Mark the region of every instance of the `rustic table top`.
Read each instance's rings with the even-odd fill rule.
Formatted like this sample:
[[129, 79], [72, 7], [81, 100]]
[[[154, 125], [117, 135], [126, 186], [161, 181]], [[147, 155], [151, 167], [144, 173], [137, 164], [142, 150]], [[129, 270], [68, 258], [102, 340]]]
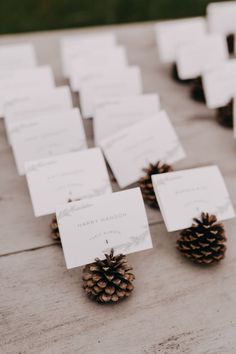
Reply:
[[[99, 353], [181, 354], [185, 353], [202, 354], [234, 354], [236, 349], [236, 253], [235, 220], [225, 222], [228, 239], [227, 258], [219, 265], [207, 268], [199, 267], [182, 258], [175, 248], [177, 233], [167, 233], [159, 212], [147, 209], [154, 249], [130, 255], [129, 260], [134, 267], [136, 277], [134, 294], [127, 300], [116, 305], [102, 306], [91, 302], [85, 295], [81, 287], [81, 268], [67, 271], [61, 248], [49, 238], [49, 224], [51, 217], [34, 218], [25, 177], [18, 177], [12, 153], [6, 141], [4, 122], [0, 122], [0, 276], [1, 281], [0, 294], [0, 352], [5, 354], [42, 353], [46, 354]], [[218, 164], [224, 176], [234, 204], [236, 204], [236, 144], [231, 131], [218, 125], [215, 118], [215, 112], [209, 110], [203, 105], [192, 101], [189, 97], [189, 88], [173, 81], [170, 76], [170, 67], [160, 65], [154, 38], [153, 23], [148, 23], [101, 28], [33, 33], [0, 37], [0, 43], [30, 41], [35, 45], [39, 63], [51, 65], [55, 74], [57, 85], [65, 84], [60, 72], [59, 40], [62, 35], [80, 32], [93, 32], [111, 29], [117, 33], [119, 43], [125, 46], [128, 51], [129, 63], [141, 66], [145, 94], [158, 92], [161, 96], [162, 105], [168, 112], [187, 153], [187, 158], [174, 166], [176, 170], [214, 164]], [[85, 121], [85, 127], [90, 146], [93, 146], [92, 121]], [[78, 106], [78, 97], [74, 95], [74, 103]]]

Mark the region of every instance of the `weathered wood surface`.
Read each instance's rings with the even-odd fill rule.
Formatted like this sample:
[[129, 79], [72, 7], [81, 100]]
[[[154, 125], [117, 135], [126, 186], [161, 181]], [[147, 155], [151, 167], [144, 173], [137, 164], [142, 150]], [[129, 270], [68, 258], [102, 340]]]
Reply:
[[[5, 354], [26, 353], [66, 354], [71, 353], [101, 353], [184, 354], [234, 354], [236, 349], [236, 257], [235, 220], [225, 222], [228, 236], [228, 250], [226, 260], [217, 266], [203, 269], [188, 263], [175, 251], [175, 239], [177, 235], [167, 233], [159, 212], [147, 209], [154, 246], [153, 250], [131, 255], [129, 259], [135, 269], [136, 278], [134, 295], [127, 301], [116, 306], [99, 306], [89, 301], [81, 291], [80, 270], [66, 271], [61, 249], [48, 238], [50, 217], [34, 218], [25, 178], [17, 175], [12, 153], [6, 141], [3, 121], [0, 125], [0, 267], [1, 271], [0, 310], [1, 317], [0, 326], [0, 352]], [[152, 24], [133, 25], [110, 27], [117, 33], [120, 44], [125, 45], [128, 50], [129, 62], [141, 67], [145, 92], [158, 92], [161, 96], [163, 106], [169, 114], [187, 153], [187, 158], [175, 165], [175, 169], [196, 167], [211, 164], [218, 164], [224, 176], [233, 201], [236, 207], [236, 190], [235, 186], [236, 170], [236, 144], [231, 131], [221, 127], [216, 123], [214, 111], [210, 111], [204, 106], [190, 100], [188, 87], [177, 84], [169, 77], [170, 68], [159, 65]], [[40, 64], [52, 65], [58, 86], [65, 83], [60, 74], [59, 41], [61, 35], [77, 32], [73, 30], [0, 37], [0, 44], [8, 42], [32, 41], [35, 45]], [[85, 121], [85, 127], [90, 146], [93, 146], [92, 121]], [[107, 30], [108, 28], [81, 29], [80, 32]], [[75, 95], [74, 101], [77, 106], [78, 100]]]

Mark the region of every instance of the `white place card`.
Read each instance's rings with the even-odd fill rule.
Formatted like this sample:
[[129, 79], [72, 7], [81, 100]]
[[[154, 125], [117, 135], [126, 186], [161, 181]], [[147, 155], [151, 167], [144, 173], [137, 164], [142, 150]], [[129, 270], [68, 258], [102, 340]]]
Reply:
[[62, 70], [64, 77], [68, 77], [70, 70], [70, 64], [74, 57], [81, 55], [82, 57], [84, 51], [88, 51], [88, 49], [94, 50], [95, 48], [99, 49], [103, 48], [112, 47], [116, 45], [116, 37], [114, 33], [110, 32], [102, 32], [104, 33], [99, 33], [83, 34], [75, 35], [64, 37], [61, 40], [60, 46], [61, 50], [61, 54]]
[[185, 157], [185, 153], [181, 145], [174, 129], [165, 111], [159, 112], [159, 113], [147, 120], [142, 121], [124, 129], [101, 141], [101, 147], [118, 183], [121, 188], [125, 187], [139, 180], [143, 173], [143, 169], [150, 163], [155, 163], [158, 161], [171, 164]]
[[10, 144], [9, 128], [9, 124], [13, 121], [18, 121], [22, 119], [31, 118], [31, 116], [46, 114], [72, 108], [73, 104], [71, 94], [68, 86], [61, 86], [61, 87], [50, 89], [38, 90], [21, 90], [21, 95], [17, 95], [7, 102], [4, 106], [4, 110], [5, 124], [8, 140]]
[[92, 80], [84, 81], [81, 88], [80, 95], [80, 101], [82, 113], [83, 118], [90, 118], [94, 116], [95, 110], [95, 102], [98, 100], [103, 100], [118, 96], [123, 97], [142, 93], [142, 82], [140, 68], [135, 66], [126, 69], [116, 70], [116, 73], [113, 69], [109, 74], [108, 72], [100, 77]]
[[30, 119], [15, 121], [11, 122], [9, 126], [9, 132], [11, 139], [12, 146], [18, 172], [22, 176], [25, 172], [25, 161], [31, 161], [62, 154], [69, 152], [78, 151], [87, 148], [86, 138], [81, 117], [78, 108], [62, 111], [55, 113], [50, 113], [34, 116], [33, 114]]
[[209, 166], [187, 170], [156, 175], [152, 175], [152, 179], [155, 192], [167, 229], [169, 232], [187, 228], [191, 226], [193, 222], [193, 218], [199, 218], [202, 212], [205, 212], [216, 215], [219, 221], [233, 218], [235, 214], [225, 183], [220, 171], [217, 166]]
[[104, 259], [104, 253], [110, 253], [112, 247], [116, 255], [121, 253], [126, 254], [132, 253], [152, 248], [152, 242], [147, 217], [141, 192], [139, 188], [136, 188], [128, 190], [72, 203], [68, 203], [57, 207], [57, 217], [62, 243], [67, 268], [69, 269], [87, 264], [93, 262], [96, 257]]
[[222, 107], [228, 104], [231, 99], [236, 95], [236, 59], [231, 59], [225, 62], [224, 62], [216, 67], [203, 73], [202, 78], [204, 91], [208, 108], [214, 109], [217, 108]]
[[226, 42], [224, 36], [220, 34], [211, 34], [197, 40], [193, 40], [187, 44], [183, 45], [178, 49], [177, 54], [177, 64], [178, 74], [181, 79], [193, 79], [202, 75], [203, 72], [212, 68], [219, 64], [228, 59], [228, 51]]
[[109, 178], [104, 158], [99, 148], [94, 148], [66, 154], [44, 159], [27, 162], [25, 165], [26, 167], [27, 179], [33, 206], [35, 216], [40, 216], [54, 213], [58, 204], [67, 203], [69, 199], [74, 200], [83, 199], [101, 195], [112, 192]]
[[204, 18], [200, 17], [184, 19], [177, 20], [167, 21], [155, 25], [155, 33], [157, 45], [159, 50], [159, 54], [161, 62], [166, 63], [176, 62], [176, 56], [177, 50], [179, 46], [186, 43], [191, 42], [200, 38], [206, 34], [206, 22]]
[[34, 88], [40, 89], [53, 88], [55, 84], [53, 75], [52, 70], [49, 66], [42, 66], [44, 67], [28, 68], [30, 69], [18, 70], [12, 71], [0, 72], [0, 116], [2, 117], [4, 113], [4, 106], [10, 99], [10, 101], [16, 98], [21, 96], [21, 90], [25, 90], [36, 89]]
[[28, 43], [23, 43], [21, 44], [12, 44], [0, 45], [0, 71], [3, 71], [25, 69], [34, 67], [37, 65], [36, 60], [36, 56], [34, 48], [32, 44]]
[[156, 94], [146, 94], [144, 95], [137, 95], [128, 97], [124, 97], [118, 98], [112, 102], [105, 104], [97, 104], [93, 121], [95, 144], [99, 146], [99, 141], [133, 124], [143, 120], [148, 119], [153, 115], [160, 111], [160, 97]]
[[93, 78], [100, 77], [102, 71], [103, 75], [108, 71], [120, 69], [124, 68], [128, 65], [128, 61], [125, 48], [120, 46], [114, 46], [116, 47], [97, 49], [85, 50], [77, 56], [73, 57], [70, 63], [70, 72], [69, 76], [71, 89], [75, 92], [79, 91], [84, 80], [86, 81]]
[[236, 33], [236, 1], [226, 1], [224, 2], [210, 3], [207, 7], [207, 19], [208, 23], [209, 31], [215, 33], [222, 33], [226, 35], [227, 35], [231, 33]]

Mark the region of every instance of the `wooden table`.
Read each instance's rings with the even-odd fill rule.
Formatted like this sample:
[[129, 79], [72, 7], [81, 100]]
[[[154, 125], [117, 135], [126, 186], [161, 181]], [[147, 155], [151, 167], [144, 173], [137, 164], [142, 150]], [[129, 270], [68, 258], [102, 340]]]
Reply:
[[[234, 354], [236, 350], [236, 249], [235, 220], [225, 222], [228, 238], [227, 258], [219, 265], [203, 269], [182, 258], [175, 248], [176, 233], [168, 234], [159, 211], [147, 210], [154, 246], [152, 250], [134, 254], [129, 256], [130, 263], [134, 266], [136, 277], [134, 295], [125, 302], [112, 306], [102, 306], [89, 301], [81, 288], [81, 269], [67, 271], [61, 248], [50, 239], [48, 227], [51, 217], [34, 218], [25, 178], [17, 175], [12, 152], [7, 143], [3, 120], [0, 124], [0, 267], [1, 271], [0, 306], [1, 321], [0, 326], [0, 352], [4, 354], [42, 353], [55, 354], [89, 353], [118, 354], [134, 353], [151, 354], [158, 353], [167, 354], [171, 353], [176, 354], [190, 353], [197, 354]], [[130, 63], [141, 66], [145, 93], [153, 93], [158, 92], [161, 96], [163, 106], [169, 114], [187, 153], [187, 158], [174, 166], [176, 170], [213, 164], [218, 164], [224, 176], [234, 204], [236, 204], [236, 144], [231, 131], [223, 128], [217, 124], [214, 111], [210, 111], [203, 105], [192, 101], [189, 97], [189, 88], [174, 82], [170, 76], [170, 67], [161, 65], [158, 61], [158, 55], [154, 39], [153, 23], [102, 28], [35, 33], [0, 37], [0, 43], [29, 41], [34, 43], [40, 64], [52, 65], [58, 86], [65, 83], [61, 76], [59, 54], [59, 40], [62, 35], [79, 32], [93, 32], [111, 29], [117, 33], [119, 43], [126, 46]], [[92, 121], [86, 121], [85, 126], [90, 145], [93, 146]], [[74, 101], [76, 106], [79, 99], [75, 96]]]

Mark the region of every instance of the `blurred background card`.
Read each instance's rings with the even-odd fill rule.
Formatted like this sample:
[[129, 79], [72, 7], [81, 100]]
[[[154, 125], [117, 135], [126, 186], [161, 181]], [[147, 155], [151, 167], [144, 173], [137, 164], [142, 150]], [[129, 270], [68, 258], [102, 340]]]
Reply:
[[31, 118], [21, 119], [22, 120], [12, 121], [9, 125], [9, 133], [18, 172], [22, 176], [25, 172], [25, 161], [31, 161], [80, 150], [87, 148], [87, 144], [82, 120], [78, 108], [63, 111], [62, 110], [56, 113], [49, 113], [35, 116], [32, 114]]
[[36, 55], [33, 45], [29, 43], [23, 43], [21, 44], [11, 44], [1, 45], [0, 48], [0, 72], [4, 70], [13, 70], [26, 69], [37, 66]]
[[142, 174], [142, 170], [150, 163], [156, 163], [159, 161], [170, 164], [179, 161], [185, 157], [185, 153], [174, 129], [165, 111], [161, 111], [148, 119], [135, 124], [120, 131], [101, 141], [101, 146], [108, 162], [120, 187], [123, 188], [138, 181]]
[[99, 145], [99, 141], [117, 132], [122, 129], [140, 121], [147, 119], [151, 116], [160, 111], [160, 97], [156, 94], [146, 94], [144, 95], [138, 95], [121, 98], [116, 102], [105, 105], [99, 105], [96, 107], [93, 124], [94, 128], [94, 135], [95, 143]]
[[[40, 216], [54, 213], [58, 204], [66, 203], [69, 200], [77, 200], [96, 196], [112, 192], [109, 177], [103, 155], [99, 148], [94, 148], [52, 157], [45, 159], [27, 162], [26, 167], [27, 179], [34, 210], [35, 216]], [[93, 174], [96, 170], [96, 175]]]
[[218, 64], [222, 63], [223, 61], [227, 60], [228, 56], [228, 52], [227, 48], [226, 41], [223, 35], [219, 34], [211, 34], [183, 45], [178, 49], [177, 54], [177, 65], [179, 77], [182, 79], [193, 79], [201, 76], [204, 71], [210, 69]]
[[198, 18], [180, 19], [181, 20], [168, 21], [161, 23], [155, 24], [155, 36], [158, 48], [160, 60], [164, 63], [171, 63], [176, 61], [176, 56], [177, 50], [181, 44], [191, 43], [193, 39], [196, 40], [200, 38], [206, 34], [206, 20], [202, 17], [196, 17]]
[[207, 107], [213, 109], [218, 108], [227, 105], [232, 98], [236, 95], [236, 59], [230, 59], [203, 73], [202, 79], [203, 83], [204, 92], [206, 99]]
[[103, 100], [118, 96], [123, 97], [133, 94], [142, 94], [142, 81], [140, 68], [136, 66], [128, 67], [124, 69], [108, 72], [100, 77], [83, 83], [80, 93], [80, 101], [82, 113], [83, 118], [90, 118], [94, 116], [96, 107], [95, 104], [97, 100]]

